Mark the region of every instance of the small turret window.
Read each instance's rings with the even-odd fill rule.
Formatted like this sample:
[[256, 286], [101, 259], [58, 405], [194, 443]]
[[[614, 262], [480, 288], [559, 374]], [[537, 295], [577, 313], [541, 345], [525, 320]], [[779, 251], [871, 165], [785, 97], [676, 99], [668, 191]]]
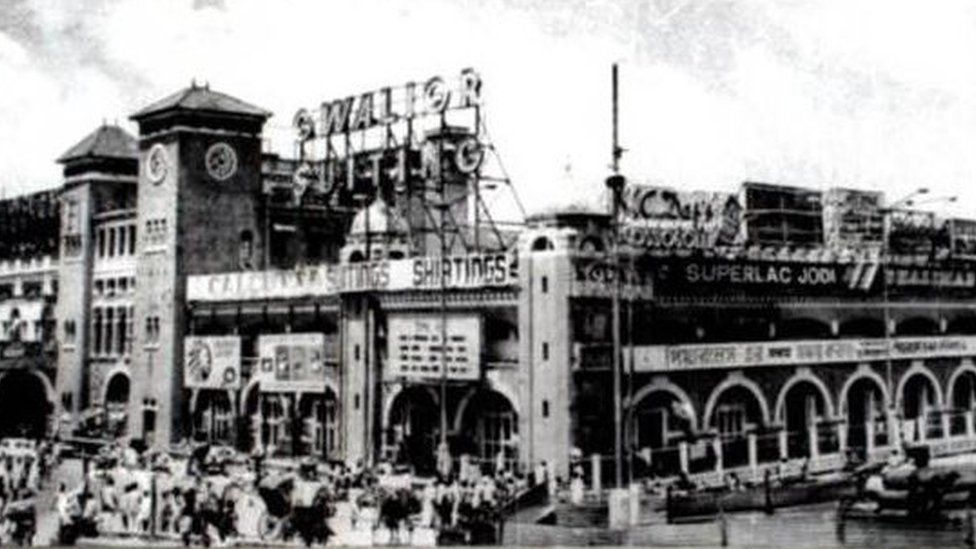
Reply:
[[533, 251], [541, 251], [554, 250], [554, 245], [550, 239], [546, 237], [538, 237], [533, 243], [531, 249]]

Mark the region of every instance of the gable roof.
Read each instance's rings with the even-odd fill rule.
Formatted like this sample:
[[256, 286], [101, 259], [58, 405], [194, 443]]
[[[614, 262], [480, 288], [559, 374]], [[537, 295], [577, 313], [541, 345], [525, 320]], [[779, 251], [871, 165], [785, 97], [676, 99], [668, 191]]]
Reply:
[[149, 105], [131, 115], [130, 119], [137, 120], [166, 111], [175, 110], [201, 111], [230, 113], [261, 118], [268, 118], [272, 113], [236, 98], [220, 92], [210, 90], [208, 86], [199, 86], [192, 84], [191, 86], [172, 94]]
[[87, 157], [131, 159], [138, 159], [137, 141], [134, 137], [119, 126], [104, 124], [98, 128], [79, 142], [70, 148], [57, 159], [58, 163], [65, 163], [73, 160]]

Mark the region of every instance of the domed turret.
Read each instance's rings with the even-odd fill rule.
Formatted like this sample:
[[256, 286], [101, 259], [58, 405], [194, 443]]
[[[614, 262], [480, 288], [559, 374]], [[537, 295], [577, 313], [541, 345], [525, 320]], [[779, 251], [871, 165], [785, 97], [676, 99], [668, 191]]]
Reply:
[[395, 215], [382, 199], [376, 199], [372, 204], [356, 213], [353, 219], [348, 235], [348, 242], [357, 240], [365, 242], [367, 231], [371, 239], [376, 236], [399, 235], [405, 235], [409, 232], [406, 222]]
[[[380, 198], [378, 198], [367, 207], [357, 212], [352, 221], [345, 245], [340, 256], [347, 262], [365, 261], [367, 254], [370, 260], [406, 258], [409, 247], [408, 242], [408, 224], [400, 217]], [[369, 244], [369, 254], [365, 253], [367, 240]]]

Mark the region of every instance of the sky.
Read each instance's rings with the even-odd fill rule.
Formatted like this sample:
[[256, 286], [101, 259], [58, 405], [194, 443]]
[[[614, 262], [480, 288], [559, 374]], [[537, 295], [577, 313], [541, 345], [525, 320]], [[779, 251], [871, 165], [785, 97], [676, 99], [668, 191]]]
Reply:
[[[625, 151], [621, 166], [629, 181], [694, 189], [734, 191], [745, 180], [825, 188], [839, 186], [886, 191], [890, 203], [924, 185], [935, 208], [950, 214], [976, 217], [976, 62], [976, 5], [970, 2], [827, 1], [623, 0], [169, 0], [0, 0], [0, 192], [7, 195], [59, 185], [60, 169], [54, 159], [104, 121], [120, 123], [135, 134], [128, 116], [140, 107], [197, 81], [274, 112], [266, 133], [277, 152], [290, 152], [292, 114], [299, 108], [385, 86], [476, 68], [484, 80], [483, 92], [491, 137], [517, 193], [529, 212], [597, 202], [609, 169], [611, 145], [610, 66], [620, 63], [620, 135]], [[949, 195], [959, 197], [952, 205], [939, 200]]]

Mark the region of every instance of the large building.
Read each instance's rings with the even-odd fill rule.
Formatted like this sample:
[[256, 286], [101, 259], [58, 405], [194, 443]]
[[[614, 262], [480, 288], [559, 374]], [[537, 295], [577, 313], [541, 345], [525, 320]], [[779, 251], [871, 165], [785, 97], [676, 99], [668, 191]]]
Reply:
[[487, 144], [478, 130], [480, 80], [465, 70], [454, 86], [437, 79], [323, 104], [320, 119], [304, 110], [295, 117], [301, 153], [293, 160], [262, 153], [262, 131], [270, 112], [205, 87], [191, 86], [134, 113], [138, 136], [104, 125], [60, 157], [65, 179], [59, 191], [0, 201], [0, 435], [76, 432], [96, 416], [104, 431], [161, 446], [191, 437], [274, 455], [373, 460], [386, 455], [430, 470], [438, 440], [445, 436], [454, 454], [493, 464], [499, 457], [523, 467], [545, 460], [565, 475], [573, 454], [601, 455], [604, 471], [610, 471], [614, 452], [611, 296], [620, 290], [625, 455], [633, 473], [716, 475], [729, 470], [755, 475], [784, 458], [808, 458], [812, 469], [836, 468], [848, 450], [877, 455], [907, 438], [945, 453], [975, 449], [974, 406], [976, 399], [976, 224], [908, 210], [876, 193], [744, 183], [736, 193], [704, 193], [633, 184], [624, 189], [619, 224], [604, 213], [568, 210], [536, 215], [515, 232], [496, 229], [477, 196]]

